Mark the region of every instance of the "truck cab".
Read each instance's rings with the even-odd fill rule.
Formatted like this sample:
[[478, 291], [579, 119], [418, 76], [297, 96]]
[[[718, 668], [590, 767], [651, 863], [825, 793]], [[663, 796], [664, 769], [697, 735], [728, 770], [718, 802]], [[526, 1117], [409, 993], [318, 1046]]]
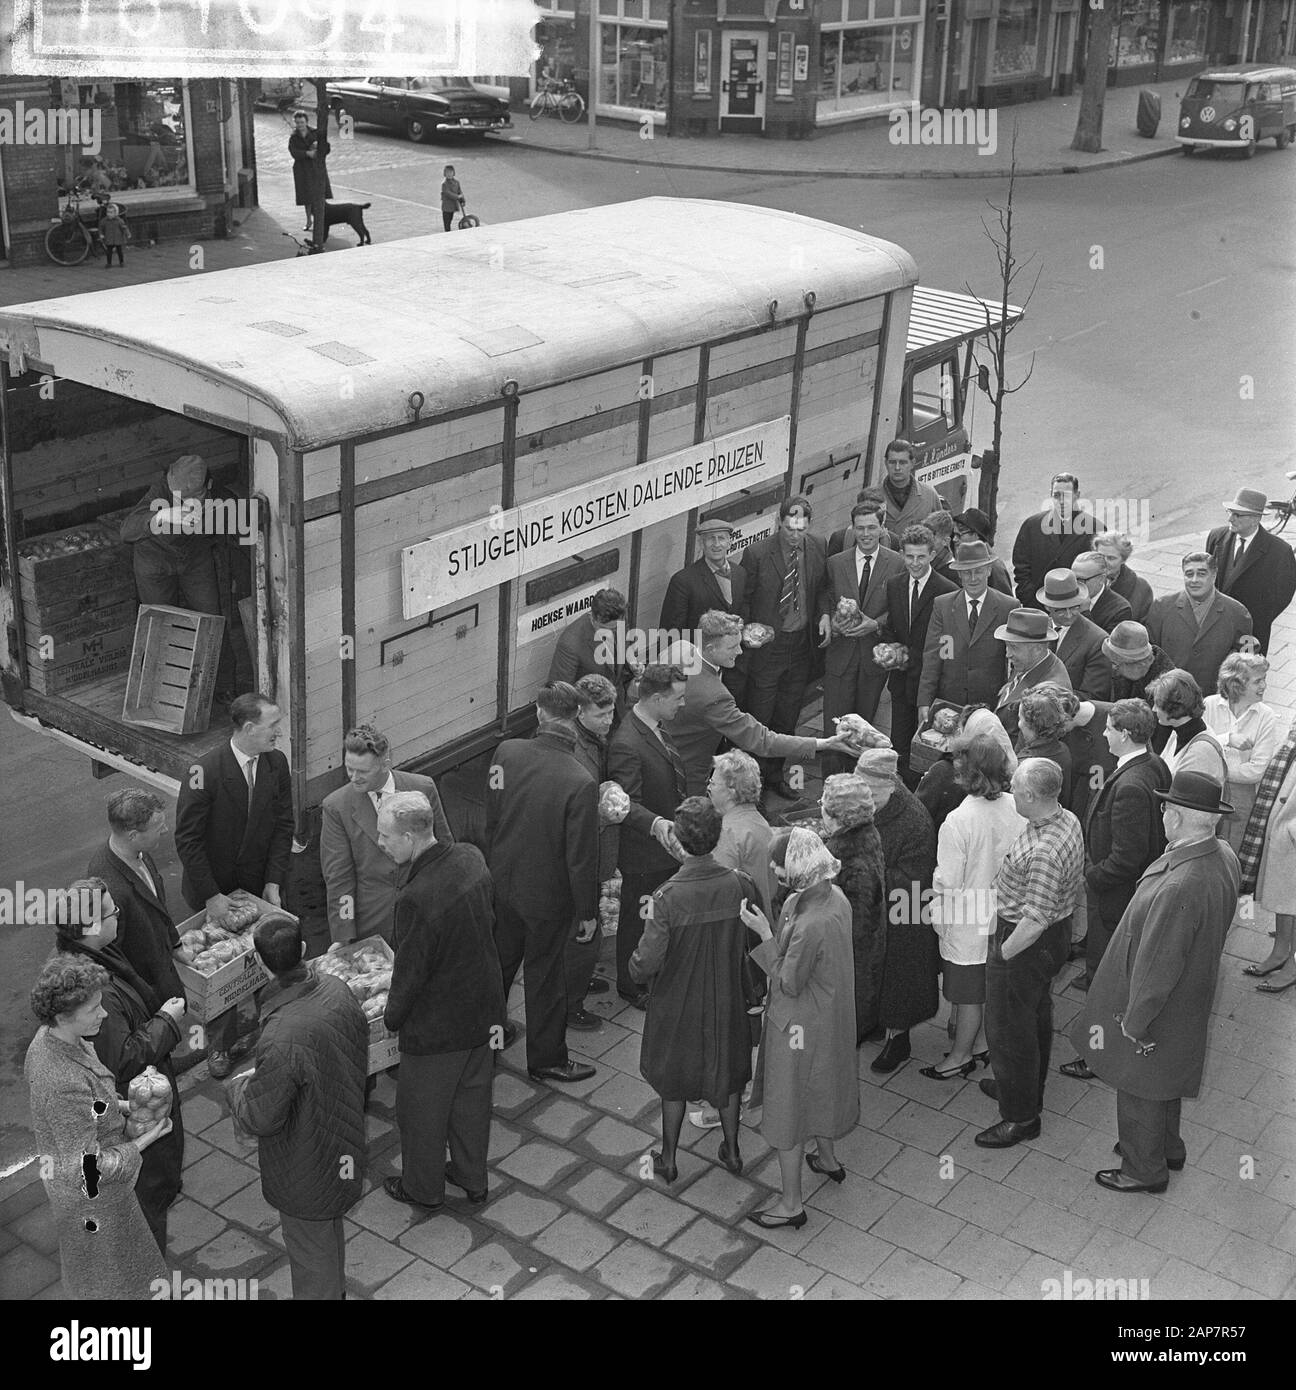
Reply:
[[1181, 102], [1178, 131], [1175, 138], [1188, 156], [1202, 149], [1236, 149], [1248, 158], [1254, 155], [1259, 141], [1273, 137], [1278, 149], [1285, 149], [1296, 137], [1296, 69], [1255, 63], [1209, 69], [1193, 78]]

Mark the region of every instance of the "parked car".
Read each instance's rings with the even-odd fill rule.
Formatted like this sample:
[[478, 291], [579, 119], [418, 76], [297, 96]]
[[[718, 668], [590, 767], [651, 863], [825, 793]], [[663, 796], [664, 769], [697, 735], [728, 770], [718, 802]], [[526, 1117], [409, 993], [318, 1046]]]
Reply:
[[329, 108], [337, 115], [345, 112], [357, 123], [372, 124], [403, 132], [411, 141], [425, 141], [435, 133], [452, 131], [480, 136], [512, 126], [507, 102], [478, 90], [466, 77], [432, 76], [409, 78], [372, 77], [344, 80], [328, 84]]
[[272, 77], [260, 79], [258, 92], [254, 99], [254, 105], [284, 111], [299, 107], [314, 108], [316, 97], [314, 85], [295, 78]]
[[1279, 149], [1285, 149], [1296, 137], [1296, 69], [1252, 63], [1210, 68], [1193, 78], [1181, 103], [1177, 141], [1188, 155], [1200, 149], [1217, 148], [1240, 150], [1245, 158], [1253, 156], [1261, 139], [1273, 138]]

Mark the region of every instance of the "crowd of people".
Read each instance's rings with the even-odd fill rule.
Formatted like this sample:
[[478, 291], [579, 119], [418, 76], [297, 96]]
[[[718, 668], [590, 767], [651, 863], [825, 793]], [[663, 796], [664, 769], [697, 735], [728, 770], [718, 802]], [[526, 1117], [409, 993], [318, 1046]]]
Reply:
[[[1118, 1091], [1119, 1164], [1094, 1175], [1116, 1193], [1160, 1192], [1186, 1160], [1179, 1105], [1198, 1093], [1223, 942], [1243, 894], [1277, 915], [1272, 952], [1246, 969], [1271, 994], [1296, 984], [1296, 736], [1263, 701], [1271, 625], [1296, 592], [1293, 552], [1258, 527], [1264, 497], [1244, 488], [1226, 507], [1230, 523], [1183, 559], [1184, 591], [1158, 597], [1130, 567], [1131, 538], [1107, 533], [1077, 502], [1078, 481], [1056, 476], [1049, 509], [1023, 524], [1008, 573], [981, 512], [948, 516], [935, 492], [912, 478], [912, 448], [893, 442], [882, 487], [862, 493], [845, 528], [825, 541], [810, 532], [811, 502], [788, 497], [776, 533], [730, 560], [731, 526], [714, 518], [697, 527], [702, 555], [670, 579], [660, 624], [677, 638], [648, 665], [624, 657], [625, 598], [605, 589], [559, 638], [549, 679], [536, 696], [536, 735], [503, 741], [488, 762], [481, 825], [455, 833], [433, 779], [394, 770], [388, 738], [366, 725], [345, 734], [344, 784], [323, 802], [320, 854], [334, 945], [380, 935], [395, 953], [384, 1018], [399, 1044], [395, 1102], [402, 1164], [384, 1192], [427, 1215], [444, 1209], [447, 1184], [484, 1203], [497, 1055], [525, 1032], [526, 1069], [535, 1082], [587, 1082], [597, 1068], [568, 1051], [568, 1036], [604, 1026], [589, 999], [611, 989], [644, 1016], [640, 1071], [661, 1099], [661, 1146], [651, 1153], [652, 1182], [677, 1184], [684, 1123], [721, 1129], [718, 1164], [742, 1174], [742, 1127], [756, 1129], [779, 1156], [780, 1195], [745, 1219], [763, 1227], [804, 1226], [802, 1169], [847, 1182], [833, 1146], [859, 1123], [857, 1048], [876, 1044], [869, 1068], [884, 1077], [911, 1058], [910, 1031], [949, 1005], [949, 1052], [920, 1074], [936, 1088], [975, 1075], [999, 1112], [975, 1144], [1005, 1149], [1041, 1134], [1053, 1042], [1053, 983], [1070, 960], [1083, 1001], [1063, 1074], [1104, 1080]], [[153, 853], [167, 829], [164, 804], [147, 790], [110, 797], [107, 838], [68, 897], [93, 909], [63, 912], [31, 1000], [40, 1028], [27, 1054], [33, 1120], [57, 1219], [66, 1290], [75, 1297], [138, 1295], [159, 1268], [183, 1160], [182, 1109], [129, 1140], [123, 1129], [127, 1085], [147, 1065], [169, 1074], [186, 1007], [172, 957], [178, 938]], [[296, 1298], [339, 1299], [346, 1291], [343, 1217], [364, 1190], [368, 1022], [350, 990], [310, 961], [300, 923], [281, 908], [294, 821], [279, 709], [263, 694], [231, 701], [231, 734], [180, 791], [175, 836], [187, 904], [220, 924], [243, 889], [268, 903], [253, 938], [271, 982], [259, 993], [259, 1029], [239, 1041], [234, 1010], [206, 1025], [209, 1070], [220, 1079], [251, 1049], [253, 1065], [228, 1081], [235, 1123], [259, 1139], [262, 1192], [281, 1217]], [[824, 736], [795, 732], [822, 657]], [[595, 974], [601, 942], [615, 930], [615, 981]], [[817, 803], [806, 792], [813, 759], [828, 772]], [[506, 1001], [521, 970], [522, 1018], [510, 1019]], [[938, 742], [922, 738], [945, 709], [953, 729]], [[890, 691], [890, 734], [875, 725], [883, 688]], [[618, 912], [600, 919], [608, 892], [619, 891]]]

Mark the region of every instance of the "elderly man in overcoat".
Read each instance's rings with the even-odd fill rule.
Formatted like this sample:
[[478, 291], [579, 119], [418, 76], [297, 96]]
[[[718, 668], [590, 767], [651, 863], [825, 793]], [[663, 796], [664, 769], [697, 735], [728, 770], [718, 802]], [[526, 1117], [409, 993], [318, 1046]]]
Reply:
[[1095, 1181], [1114, 1192], [1164, 1192], [1170, 1171], [1183, 1168], [1187, 1154], [1180, 1133], [1181, 1100], [1197, 1096], [1201, 1085], [1212, 1004], [1223, 946], [1236, 908], [1241, 879], [1238, 861], [1229, 845], [1214, 835], [1219, 818], [1233, 809], [1222, 798], [1222, 785], [1201, 773], [1180, 771], [1167, 792], [1159, 792], [1168, 849], [1146, 869], [1097, 970], [1084, 1007], [1072, 1030], [1071, 1040], [1094, 1073], [1116, 1089], [1120, 1168], [1097, 1171]]

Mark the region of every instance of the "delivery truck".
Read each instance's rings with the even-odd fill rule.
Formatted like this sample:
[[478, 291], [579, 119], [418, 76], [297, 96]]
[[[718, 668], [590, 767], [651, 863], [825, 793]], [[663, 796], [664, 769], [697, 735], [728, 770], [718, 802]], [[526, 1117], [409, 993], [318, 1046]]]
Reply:
[[698, 518], [718, 515], [736, 524], [739, 546], [771, 531], [779, 500], [790, 491], [810, 496], [821, 533], [845, 523], [860, 487], [877, 480], [885, 443], [904, 432], [919, 441], [923, 466], [957, 509], [972, 478], [965, 415], [971, 340], [998, 324], [998, 305], [918, 288], [915, 261], [896, 244], [795, 214], [722, 202], [653, 198], [489, 227], [469, 236], [426, 236], [329, 256], [285, 261], [14, 306], [0, 311], [3, 382], [3, 538], [0, 565], [3, 695], [17, 721], [88, 755], [99, 774], [118, 770], [173, 793], [197, 756], [229, 735], [219, 710], [208, 726], [181, 733], [140, 721], [140, 642], [129, 546], [120, 543], [121, 518], [180, 454], [200, 455], [243, 528], [224, 554], [234, 581], [225, 625], [241, 646], [240, 684], [269, 693], [284, 710], [301, 843], [309, 841], [322, 797], [342, 783], [343, 732], [365, 721], [387, 733], [398, 765], [439, 775], [470, 767], [503, 738], [528, 729], [560, 630], [604, 586], [627, 594], [632, 622], [655, 622], [669, 576], [691, 558]]

